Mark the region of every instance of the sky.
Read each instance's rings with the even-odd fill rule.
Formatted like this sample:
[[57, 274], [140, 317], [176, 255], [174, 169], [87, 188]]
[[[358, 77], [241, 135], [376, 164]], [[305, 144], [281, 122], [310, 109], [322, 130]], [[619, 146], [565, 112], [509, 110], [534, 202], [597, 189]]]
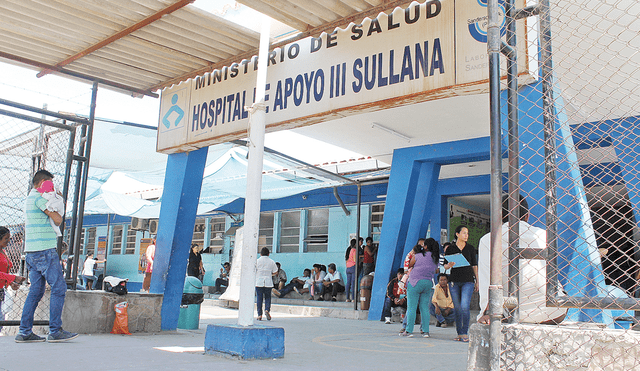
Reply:
[[[40, 78], [36, 77], [36, 70], [12, 64], [4, 63], [9, 61], [0, 58], [0, 98], [9, 100], [41, 108], [46, 104], [48, 110], [86, 115], [90, 113], [91, 91], [91, 84], [52, 74]], [[99, 87], [97, 99], [96, 117], [156, 127], [158, 122], [160, 100], [152, 97], [135, 98], [119, 92]], [[361, 155], [290, 131], [282, 131], [266, 134], [265, 146], [312, 164], [316, 164], [362, 157]], [[240, 12], [228, 5], [236, 2], [225, 0], [198, 0], [193, 4], [206, 10], [215, 12], [230, 20], [241, 23], [247, 27], [256, 28], [258, 13], [251, 10], [244, 9]], [[281, 35], [287, 32], [286, 27], [276, 24], [272, 28], [272, 35]], [[0, 116], [0, 125], [5, 126], [14, 122], [5, 116]], [[15, 130], [3, 130], [4, 135], [0, 133], [0, 139], [8, 137]]]

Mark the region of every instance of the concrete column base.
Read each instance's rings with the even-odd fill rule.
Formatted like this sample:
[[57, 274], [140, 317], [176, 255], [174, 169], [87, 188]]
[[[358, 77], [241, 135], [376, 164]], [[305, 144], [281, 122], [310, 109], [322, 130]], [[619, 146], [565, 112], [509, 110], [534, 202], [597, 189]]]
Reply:
[[98, 290], [90, 291], [70, 291], [66, 293], [64, 310], [62, 314], [63, 328], [69, 331], [86, 334], [103, 333], [111, 332], [115, 318], [114, 305], [124, 301], [128, 302], [128, 328], [131, 333], [146, 332], [160, 332], [161, 316], [160, 310], [163, 299], [163, 294], [131, 293], [122, 296], [112, 293]]
[[219, 325], [213, 324], [207, 326], [205, 338], [205, 353], [215, 355], [231, 355], [243, 359], [259, 359], [284, 358], [284, 329], [280, 328], [264, 326], [255, 326], [245, 327], [237, 325]]
[[[640, 370], [640, 333], [633, 331], [601, 328], [593, 324], [581, 323], [573, 325], [550, 326], [526, 324], [508, 324], [502, 326], [502, 349], [500, 363], [500, 370], [583, 370], [587, 371], [606, 370]], [[468, 357], [468, 370], [481, 371], [490, 371], [489, 356], [489, 325], [474, 324], [469, 328], [470, 342]]]

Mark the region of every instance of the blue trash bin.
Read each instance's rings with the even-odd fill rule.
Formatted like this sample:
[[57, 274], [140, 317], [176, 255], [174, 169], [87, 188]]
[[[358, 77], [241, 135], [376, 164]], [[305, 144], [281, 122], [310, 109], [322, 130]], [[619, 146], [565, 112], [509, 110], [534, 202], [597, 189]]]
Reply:
[[183, 291], [182, 302], [180, 308], [179, 318], [177, 327], [181, 329], [199, 329], [199, 324], [200, 308], [201, 304], [204, 300], [204, 295], [202, 287], [202, 283], [197, 277], [188, 276], [185, 280]]

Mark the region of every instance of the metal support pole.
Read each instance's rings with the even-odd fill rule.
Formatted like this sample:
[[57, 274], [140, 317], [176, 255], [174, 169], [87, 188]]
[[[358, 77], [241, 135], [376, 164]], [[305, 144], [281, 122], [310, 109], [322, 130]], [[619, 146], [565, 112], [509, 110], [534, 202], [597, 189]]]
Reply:
[[357, 184], [357, 201], [356, 218], [357, 222], [356, 229], [356, 257], [355, 274], [355, 279], [354, 292], [352, 297], [354, 298], [354, 310], [358, 310], [358, 303], [360, 300], [359, 290], [360, 284], [358, 277], [359, 277], [359, 273], [360, 249], [359, 245], [360, 235], [361, 209], [361, 185], [359, 181]]
[[[62, 194], [65, 206], [65, 215], [68, 196], [70, 177], [71, 170], [73, 161], [75, 138], [75, 130], [71, 130], [69, 133], [69, 141], [67, 151], [65, 170]], [[60, 256], [62, 253], [62, 244], [63, 237], [58, 238], [58, 252]], [[63, 218], [60, 229], [64, 235], [65, 229], [65, 219], [63, 214]], [[71, 246], [67, 245], [67, 256], [71, 255]], [[67, 125], [66, 124], [66, 120], [63, 120], [63, 124]]]
[[491, 228], [490, 235], [491, 239], [490, 256], [489, 313], [491, 317], [490, 328], [490, 370], [495, 371], [500, 371], [501, 333], [501, 323], [503, 292], [502, 287], [501, 213], [502, 173], [501, 138], [500, 107], [500, 26], [501, 22], [498, 12], [498, 0], [488, 0], [488, 41], [489, 67], [490, 101], [490, 158], [491, 168], [490, 183], [491, 195], [490, 199], [491, 213]]
[[[85, 165], [85, 162], [78, 162], [76, 171], [73, 204], [72, 208], [70, 229], [69, 236], [69, 250], [73, 252], [73, 260], [71, 265], [67, 264], [67, 270], [66, 274], [67, 284], [71, 284], [72, 289], [76, 289], [77, 279], [77, 275], [79, 259], [79, 246], [77, 242], [81, 239], [79, 233], [76, 239], [76, 231], [80, 229], [77, 226], [77, 218], [78, 202], [80, 189], [82, 170]], [[87, 126], [83, 124], [81, 131], [79, 153], [83, 154], [86, 141]]]
[[[519, 255], [516, 251], [519, 247], [519, 224], [520, 216], [519, 199], [520, 191], [519, 168], [519, 141], [518, 112], [518, 88], [517, 77], [518, 73], [516, 43], [516, 25], [514, 0], [507, 0], [505, 4], [506, 22], [506, 40], [510, 49], [507, 56], [508, 114], [508, 137], [509, 145], [508, 156], [509, 166], [508, 171], [509, 215], [508, 219], [509, 225], [509, 281], [508, 288], [509, 296], [519, 298]], [[517, 320], [520, 314], [517, 305], [510, 320]]]
[[543, 92], [544, 145], [545, 183], [545, 210], [547, 245], [547, 287], [546, 292], [547, 302], [553, 302], [557, 294], [558, 281], [557, 262], [558, 249], [557, 242], [557, 206], [555, 162], [556, 150], [555, 128], [556, 116], [553, 93], [553, 75], [552, 54], [550, 9], [549, 0], [541, 0], [540, 5], [540, 75]]
[[264, 103], [267, 74], [267, 64], [269, 45], [270, 19], [265, 16], [262, 20], [263, 24], [261, 32], [256, 87], [256, 100], [252, 107], [250, 115], [249, 138], [249, 154], [247, 172], [247, 185], [245, 202], [242, 259], [239, 300], [238, 326], [253, 326], [253, 315], [255, 292], [256, 260], [258, 241], [263, 161], [266, 112]]
[[[83, 224], [84, 205], [86, 196], [86, 188], [87, 184], [90, 161], [91, 148], [96, 106], [98, 83], [94, 81], [92, 89], [92, 96], [90, 109], [89, 124], [87, 128], [86, 137], [81, 138], [85, 140], [84, 147], [84, 155], [87, 160], [82, 169], [82, 177], [79, 192], [77, 210], [77, 227], [75, 236], [77, 241], [79, 241]], [[79, 258], [79, 245], [78, 245], [75, 252], [74, 261], [73, 284], [75, 288], [77, 274], [77, 270]], [[76, 180], [76, 184], [78, 184], [78, 180]]]

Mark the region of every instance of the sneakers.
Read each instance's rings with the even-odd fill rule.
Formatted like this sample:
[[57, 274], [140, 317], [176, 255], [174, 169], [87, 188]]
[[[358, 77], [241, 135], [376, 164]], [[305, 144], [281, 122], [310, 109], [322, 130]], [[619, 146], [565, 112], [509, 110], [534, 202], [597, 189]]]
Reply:
[[402, 329], [398, 332], [402, 333], [405, 332], [405, 327], [401, 328]]
[[338, 299], [334, 296], [335, 297], [332, 297], [331, 301], [336, 302], [337, 300]]
[[271, 316], [269, 311], [265, 311], [265, 315], [267, 320], [270, 321], [271, 321]]
[[71, 333], [62, 329], [57, 332], [53, 334], [49, 334], [47, 338], [48, 343], [49, 342], [61, 342], [68, 341], [74, 339], [78, 337], [78, 333]]
[[385, 317], [385, 324], [391, 324], [391, 317]]
[[321, 296], [316, 300], [320, 301], [324, 301], [324, 297], [322, 296]]
[[27, 343], [40, 342], [44, 342], [45, 338], [37, 335], [33, 333], [28, 334], [30, 335], [26, 335], [20, 334], [16, 335], [15, 340], [16, 343]]
[[423, 333], [422, 336], [424, 338], [430, 338], [430, 334], [427, 332], [428, 333]]
[[438, 321], [437, 320], [436, 327], [442, 327], [442, 323]]
[[299, 289], [295, 286], [293, 288], [296, 293], [300, 294], [300, 293]]
[[400, 333], [399, 336], [404, 337], [409, 337], [409, 338], [414, 336], [414, 335], [405, 331], [404, 331]]

